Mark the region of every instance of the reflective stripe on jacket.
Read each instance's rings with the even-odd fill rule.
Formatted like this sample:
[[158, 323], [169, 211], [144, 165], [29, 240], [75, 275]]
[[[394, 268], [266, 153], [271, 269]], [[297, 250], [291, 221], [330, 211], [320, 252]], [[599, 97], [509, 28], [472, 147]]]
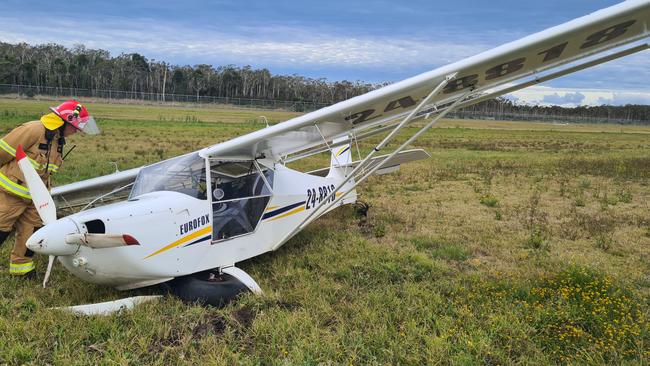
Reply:
[[52, 141], [49, 154], [49, 163], [46, 149], [41, 149], [47, 142], [45, 135], [46, 128], [39, 120], [28, 122], [15, 128], [0, 140], [0, 187], [6, 191], [25, 199], [31, 199], [31, 197], [25, 183], [24, 177], [15, 159], [15, 152], [18, 145], [22, 145], [31, 164], [32, 164], [47, 187], [51, 187], [49, 178], [51, 174], [57, 172], [62, 162], [61, 156], [58, 151], [58, 133]]

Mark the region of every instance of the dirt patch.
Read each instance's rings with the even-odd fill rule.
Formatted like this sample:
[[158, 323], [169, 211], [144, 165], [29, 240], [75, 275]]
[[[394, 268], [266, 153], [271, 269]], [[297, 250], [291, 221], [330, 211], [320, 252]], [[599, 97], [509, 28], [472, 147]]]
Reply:
[[243, 308], [236, 310], [232, 314], [232, 316], [240, 326], [246, 329], [250, 328], [251, 325], [256, 316], [256, 312], [251, 309], [247, 307], [243, 307]]
[[226, 319], [219, 315], [208, 315], [205, 320], [200, 323], [193, 329], [192, 334], [192, 339], [199, 339], [211, 334], [218, 336], [224, 333], [227, 328], [227, 324]]
[[174, 328], [170, 331], [169, 335], [161, 339], [159, 343], [162, 348], [166, 348], [168, 347], [172, 348], [174, 347], [181, 346], [183, 343], [183, 335], [178, 329]]
[[203, 318], [192, 330], [191, 338], [195, 340], [210, 336], [222, 336], [229, 328], [237, 332], [245, 331], [250, 328], [256, 316], [256, 312], [248, 307], [243, 307], [232, 312], [230, 318], [217, 314], [206, 314]]

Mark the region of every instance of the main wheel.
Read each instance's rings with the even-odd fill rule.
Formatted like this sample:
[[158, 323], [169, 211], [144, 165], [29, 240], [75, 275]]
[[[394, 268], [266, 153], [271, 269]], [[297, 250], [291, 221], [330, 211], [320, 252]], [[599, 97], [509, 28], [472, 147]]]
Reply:
[[219, 307], [224, 306], [243, 292], [250, 291], [245, 285], [234, 277], [224, 273], [219, 274], [213, 271], [205, 271], [190, 275], [176, 278], [168, 283], [173, 294], [186, 302], [197, 303]]

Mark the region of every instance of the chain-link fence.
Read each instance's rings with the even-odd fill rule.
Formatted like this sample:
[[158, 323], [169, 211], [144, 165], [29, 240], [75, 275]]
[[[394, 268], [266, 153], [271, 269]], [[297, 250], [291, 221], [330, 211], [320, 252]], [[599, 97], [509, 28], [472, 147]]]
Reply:
[[246, 108], [277, 109], [300, 112], [317, 110], [329, 104], [300, 101], [287, 101], [260, 99], [238, 98], [219, 97], [182, 94], [133, 92], [127, 91], [57, 87], [8, 84], [0, 84], [0, 95], [8, 96], [13, 95], [23, 97], [47, 99], [48, 98], [67, 98], [71, 97], [87, 99], [104, 100], [109, 102], [116, 101], [136, 101], [152, 103], [187, 103], [228, 105]]
[[511, 121], [549, 122], [550, 123], [571, 123], [594, 124], [604, 123], [611, 124], [648, 124], [648, 121], [629, 118], [615, 118], [594, 116], [564, 115], [557, 115], [531, 112], [531, 113], [496, 112], [492, 113], [482, 111], [461, 110], [452, 112], [447, 115], [448, 118], [463, 119], [488, 120]]

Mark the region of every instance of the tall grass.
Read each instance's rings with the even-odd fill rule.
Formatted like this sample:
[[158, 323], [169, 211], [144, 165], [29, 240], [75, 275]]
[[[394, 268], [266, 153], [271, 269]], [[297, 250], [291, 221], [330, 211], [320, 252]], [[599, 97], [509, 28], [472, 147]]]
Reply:
[[[361, 199], [372, 204], [367, 217], [357, 216], [353, 207], [343, 207], [318, 220], [278, 250], [238, 264], [258, 281], [266, 293], [260, 297], [245, 295], [221, 310], [183, 303], [171, 296], [110, 317], [79, 317], [49, 308], [58, 306], [105, 301], [135, 294], [164, 292], [163, 287], [126, 293], [81, 282], [56, 265], [49, 289], [40, 288], [47, 258], [37, 257], [37, 279], [10, 278], [5, 264], [0, 267], [0, 364], [445, 364], [650, 364], [650, 280], [650, 221], [648, 211], [647, 163], [650, 159], [650, 129], [633, 126], [560, 126], [506, 122], [444, 121], [442, 127], [426, 134], [415, 145], [427, 149], [433, 158], [402, 167], [396, 174], [373, 177], [359, 189]], [[75, 135], [68, 143], [78, 145], [56, 178], [56, 185], [114, 172], [113, 161], [123, 170], [190, 151], [265, 127], [249, 122], [263, 114], [278, 121], [285, 117], [258, 111], [212, 111], [202, 114], [165, 107], [93, 105], [104, 135], [96, 137]], [[46, 103], [0, 101], [0, 129], [5, 131], [40, 114]], [[325, 166], [330, 158], [322, 155], [296, 163], [293, 167], [307, 169]], [[0, 249], [7, 264], [13, 239], [9, 239]], [[360, 145], [367, 152], [378, 138]], [[399, 136], [404, 141], [410, 129]]]

